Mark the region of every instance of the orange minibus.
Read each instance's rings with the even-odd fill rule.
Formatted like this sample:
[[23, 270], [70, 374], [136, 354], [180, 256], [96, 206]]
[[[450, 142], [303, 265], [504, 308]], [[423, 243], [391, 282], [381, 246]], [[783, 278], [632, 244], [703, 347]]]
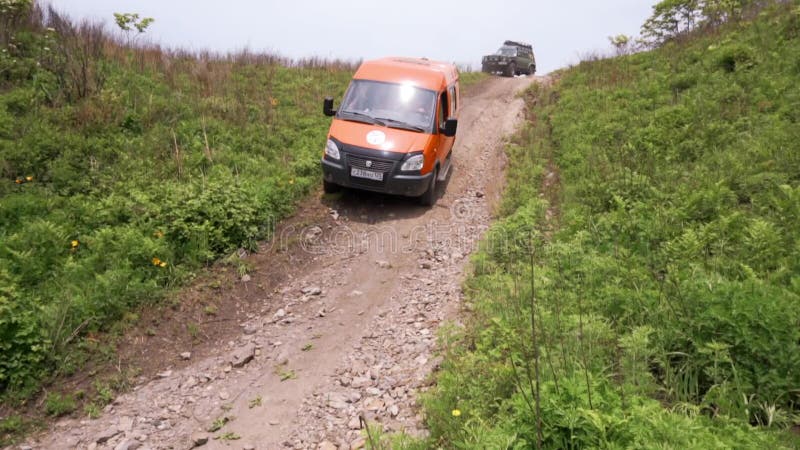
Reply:
[[338, 109], [333, 110], [333, 98], [326, 98], [323, 105], [323, 114], [333, 117], [322, 158], [324, 192], [333, 192], [344, 187], [419, 198], [423, 205], [433, 205], [437, 199], [437, 183], [445, 180], [450, 170], [460, 104], [459, 74], [455, 65], [421, 58], [392, 57], [363, 62], [355, 73]]

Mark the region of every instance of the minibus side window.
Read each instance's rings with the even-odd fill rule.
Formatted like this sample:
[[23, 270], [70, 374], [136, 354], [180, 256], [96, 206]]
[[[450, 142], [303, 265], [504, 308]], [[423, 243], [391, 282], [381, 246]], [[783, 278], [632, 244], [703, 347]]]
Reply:
[[448, 110], [448, 106], [447, 91], [443, 91], [441, 95], [440, 100], [439, 117], [438, 115], [439, 123], [439, 129], [443, 128], [446, 120], [449, 115]]

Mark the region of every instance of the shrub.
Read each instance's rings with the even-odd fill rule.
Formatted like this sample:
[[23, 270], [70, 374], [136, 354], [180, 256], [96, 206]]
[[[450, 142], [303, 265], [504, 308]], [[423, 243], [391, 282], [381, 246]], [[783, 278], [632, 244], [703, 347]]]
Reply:
[[40, 325], [39, 316], [41, 309], [36, 305], [25, 301], [19, 296], [14, 282], [5, 269], [0, 268], [0, 353], [4, 354], [0, 361], [0, 389], [13, 388], [19, 390], [27, 390], [31, 387], [29, 382], [39, 376], [38, 371], [44, 361], [49, 350], [48, 342]]
[[715, 64], [726, 72], [733, 72], [739, 70], [751, 69], [756, 63], [755, 51], [749, 46], [741, 44], [728, 44], [720, 49], [716, 50], [717, 54]]

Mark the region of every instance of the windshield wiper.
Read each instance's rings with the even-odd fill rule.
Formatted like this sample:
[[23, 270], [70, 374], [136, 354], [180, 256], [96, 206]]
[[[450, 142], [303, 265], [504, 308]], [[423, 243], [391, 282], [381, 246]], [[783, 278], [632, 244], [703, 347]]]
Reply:
[[338, 112], [341, 114], [347, 114], [355, 116], [359, 118], [367, 119], [367, 122], [371, 124], [377, 124], [382, 126], [386, 126], [382, 119], [378, 119], [374, 117], [367, 114], [362, 113], [355, 111], [350, 111], [347, 110]]
[[397, 128], [420, 132], [424, 132], [425, 128], [394, 119], [390, 118], [373, 118], [376, 120], [381, 121], [388, 122], [388, 127], [393, 128]]

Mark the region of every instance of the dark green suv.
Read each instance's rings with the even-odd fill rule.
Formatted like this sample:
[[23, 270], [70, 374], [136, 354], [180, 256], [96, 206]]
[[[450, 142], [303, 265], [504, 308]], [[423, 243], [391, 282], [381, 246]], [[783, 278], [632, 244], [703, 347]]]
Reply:
[[484, 56], [482, 59], [482, 71], [489, 73], [499, 73], [508, 76], [512, 76], [521, 74], [532, 75], [536, 72], [536, 63], [534, 54], [531, 45], [514, 41], [505, 41], [498, 51], [491, 55]]

